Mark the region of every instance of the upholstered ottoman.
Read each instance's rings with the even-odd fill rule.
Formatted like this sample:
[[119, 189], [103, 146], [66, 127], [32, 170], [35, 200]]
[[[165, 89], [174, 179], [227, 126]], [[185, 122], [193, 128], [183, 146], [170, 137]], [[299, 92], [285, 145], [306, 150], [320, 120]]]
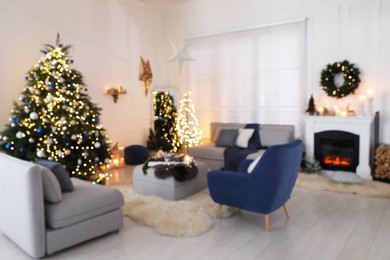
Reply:
[[143, 164], [149, 157], [149, 152], [146, 147], [145, 147], [141, 145], [133, 145], [126, 147], [124, 150], [124, 155], [125, 163], [131, 165]]
[[207, 175], [208, 169], [204, 163], [200, 162], [195, 162], [198, 168], [198, 172], [197, 176], [193, 179], [182, 182], [176, 181], [172, 176], [164, 179], [160, 179], [155, 177], [154, 170], [156, 170], [152, 167], [147, 169], [147, 174], [143, 174], [143, 165], [137, 165], [134, 170], [133, 175], [133, 189], [137, 192], [146, 195], [156, 195], [169, 200], [178, 200], [184, 198], [197, 192], [208, 186], [207, 185]]

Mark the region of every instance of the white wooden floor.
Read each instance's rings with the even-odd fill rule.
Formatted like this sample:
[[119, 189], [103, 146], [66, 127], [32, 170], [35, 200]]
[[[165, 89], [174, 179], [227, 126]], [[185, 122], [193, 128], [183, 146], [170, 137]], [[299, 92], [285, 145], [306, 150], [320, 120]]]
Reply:
[[[286, 220], [283, 210], [279, 210], [271, 215], [271, 229], [269, 233], [264, 232], [264, 219], [262, 215], [244, 212], [229, 219], [216, 220], [214, 227], [208, 232], [196, 237], [177, 238], [159, 235], [149, 228], [138, 224], [128, 218], [124, 217], [124, 228], [118, 233], [112, 233], [52, 255], [51, 259], [166, 259], [289, 259], [295, 260], [310, 259], [349, 259], [353, 260], [366, 259], [390, 259], [390, 199], [363, 197], [355, 195], [316, 191], [296, 187], [289, 203], [291, 219]], [[4, 236], [0, 234], [0, 259], [30, 259], [26, 254]], [[123, 183], [131, 183], [131, 168], [127, 167], [118, 172], [118, 176], [113, 177], [110, 184]]]

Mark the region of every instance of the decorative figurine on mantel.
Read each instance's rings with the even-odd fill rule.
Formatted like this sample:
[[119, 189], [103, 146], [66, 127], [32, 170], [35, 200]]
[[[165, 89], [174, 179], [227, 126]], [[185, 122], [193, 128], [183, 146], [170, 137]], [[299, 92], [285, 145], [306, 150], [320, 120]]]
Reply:
[[347, 107], [347, 116], [355, 116], [356, 115], [354, 109], [353, 111], [350, 107], [350, 104], [348, 104]]

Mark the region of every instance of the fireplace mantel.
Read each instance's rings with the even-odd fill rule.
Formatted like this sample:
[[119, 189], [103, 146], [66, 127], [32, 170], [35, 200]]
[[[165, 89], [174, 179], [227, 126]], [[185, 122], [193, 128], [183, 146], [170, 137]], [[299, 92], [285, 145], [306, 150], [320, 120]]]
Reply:
[[363, 179], [372, 180], [370, 163], [373, 158], [370, 157], [374, 148], [373, 137], [373, 116], [355, 117], [322, 116], [304, 116], [305, 128], [305, 143], [307, 160], [314, 161], [314, 134], [322, 131], [335, 130], [344, 131], [359, 135], [359, 164], [355, 172]]

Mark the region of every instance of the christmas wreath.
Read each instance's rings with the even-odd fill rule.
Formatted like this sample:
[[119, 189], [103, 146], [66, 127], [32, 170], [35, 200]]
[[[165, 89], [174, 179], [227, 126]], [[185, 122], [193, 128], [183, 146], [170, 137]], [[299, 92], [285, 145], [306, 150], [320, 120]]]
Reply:
[[[358, 68], [354, 67], [354, 64], [350, 63], [346, 60], [340, 62], [336, 62], [332, 64], [328, 64], [324, 70], [322, 70], [320, 83], [325, 92], [327, 92], [328, 96], [335, 97], [338, 99], [342, 98], [355, 91], [358, 87], [360, 80], [359, 76], [360, 72]], [[344, 81], [341, 86], [336, 85], [335, 80], [335, 76], [339, 74], [340, 72], [343, 77]]]

